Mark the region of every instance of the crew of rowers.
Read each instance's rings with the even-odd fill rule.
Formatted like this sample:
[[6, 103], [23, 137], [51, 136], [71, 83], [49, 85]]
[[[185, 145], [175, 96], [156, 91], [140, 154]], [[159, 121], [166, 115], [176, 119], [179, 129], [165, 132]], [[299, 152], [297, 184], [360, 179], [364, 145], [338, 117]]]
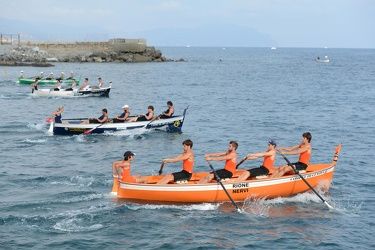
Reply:
[[[273, 140], [269, 140], [267, 148], [264, 152], [255, 153], [246, 155], [240, 163], [238, 163], [237, 149], [239, 144], [235, 141], [230, 141], [228, 147], [227, 151], [215, 153], [205, 154], [204, 157], [211, 167], [210, 161], [225, 161], [224, 168], [209, 173], [205, 176], [194, 182], [198, 184], [210, 183], [212, 180], [221, 181], [223, 178], [229, 182], [241, 182], [246, 180], [251, 177], [264, 176], [270, 174], [269, 178], [275, 178], [280, 177], [290, 171], [299, 171], [306, 170], [308, 166], [312, 151], [312, 147], [310, 143], [312, 138], [311, 133], [307, 132], [302, 135], [302, 142], [292, 147], [279, 147], [277, 150], [280, 154], [299, 155], [298, 161], [289, 165], [285, 165], [274, 167], [276, 157], [276, 149], [277, 143]], [[166, 158], [162, 160], [162, 165], [158, 174], [161, 174], [164, 163], [182, 162], [182, 171], [169, 174], [162, 177], [156, 184], [167, 184], [172, 182], [189, 181], [192, 177], [194, 166], [194, 154], [192, 150], [193, 142], [189, 139], [182, 142], [183, 148], [183, 153], [175, 158]], [[124, 160], [116, 161], [112, 163], [113, 173], [117, 175], [118, 179], [124, 182], [137, 183], [148, 183], [147, 177], [139, 175], [130, 175], [130, 163], [134, 158], [135, 154], [129, 150], [124, 153]], [[254, 160], [259, 158], [263, 158], [263, 162], [261, 166], [236, 173], [236, 168], [247, 160]]]
[[[122, 107], [123, 111], [121, 114], [112, 119], [108, 119], [108, 111], [106, 108], [102, 109], [102, 115], [97, 118], [90, 118], [81, 122], [81, 124], [93, 124], [116, 123], [132, 122], [143, 121], [150, 121], [169, 118], [173, 116], [175, 110], [171, 101], [167, 101], [168, 108], [158, 116], [154, 116], [154, 108], [152, 105], [148, 106], [148, 112], [144, 114], [134, 116], [130, 117], [130, 110], [129, 105], [125, 105]], [[69, 123], [66, 121], [62, 121], [61, 115], [64, 110], [64, 107], [58, 107], [57, 111], [52, 113], [51, 117], [55, 123]]]
[[147, 121], [151, 121], [159, 119], [164, 119], [172, 117], [174, 113], [174, 110], [173, 103], [170, 101], [167, 102], [168, 109], [161, 113], [160, 115], [156, 116], [154, 114], [154, 108], [152, 105], [148, 106], [148, 111], [147, 113], [130, 117], [130, 110], [129, 105], [125, 105], [122, 107], [123, 111], [122, 114], [119, 115], [112, 119], [108, 119], [108, 113], [107, 109], [102, 109], [102, 114], [100, 117], [96, 118], [89, 118], [89, 119], [82, 122], [80, 123], [85, 124], [90, 124], [97, 123], [95, 124], [106, 123], [121, 123], [128, 122]]
[[[71, 70], [69, 77], [67, 78], [65, 78], [65, 76], [64, 72], [61, 72], [61, 76], [56, 78], [52, 72], [50, 73], [48, 77], [44, 78], [44, 72], [40, 72], [39, 76], [31, 77], [33, 79], [44, 80], [42, 79], [49, 80], [71, 80], [75, 79], [73, 70], [72, 72]], [[19, 78], [22, 79], [24, 78], [24, 71], [20, 71], [20, 75]]]
[[[51, 90], [56, 91], [61, 91], [59, 90], [66, 91], [74, 91], [77, 86], [77, 84], [74, 78], [71, 77], [75, 77], [74, 76], [73, 72], [71, 72], [72, 76], [64, 80], [72, 80], [72, 85], [67, 86], [64, 90], [62, 87], [61, 80], [63, 80], [62, 78], [58, 78], [54, 79], [49, 77], [52, 75], [53, 78], [53, 74], [52, 72], [50, 75], [46, 80], [55, 80], [58, 82], [53, 86], [52, 86]], [[90, 86], [88, 78], [85, 78], [85, 83], [80, 88], [79, 86], [79, 90], [98, 89], [103, 87], [104, 83], [101, 77], [99, 77], [98, 80], [98, 85], [94, 86]], [[42, 78], [37, 77], [34, 83], [30, 85], [32, 89], [37, 90], [38, 90], [38, 88], [39, 80]], [[43, 72], [40, 73], [43, 74]]]

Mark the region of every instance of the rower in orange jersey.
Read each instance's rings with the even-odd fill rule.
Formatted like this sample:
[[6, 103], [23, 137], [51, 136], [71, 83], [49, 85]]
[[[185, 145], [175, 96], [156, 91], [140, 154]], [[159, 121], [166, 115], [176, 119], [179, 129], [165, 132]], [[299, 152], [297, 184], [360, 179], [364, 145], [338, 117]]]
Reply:
[[114, 172], [117, 172], [120, 179], [121, 178], [122, 183], [123, 182], [136, 183], [147, 183], [147, 177], [144, 177], [140, 175], [135, 175], [131, 176], [130, 174], [131, 170], [130, 162], [133, 161], [135, 155], [134, 153], [130, 151], [126, 151], [124, 154], [124, 160], [118, 161], [113, 162], [112, 167], [114, 170]]
[[[217, 170], [216, 172], [219, 178], [223, 179], [230, 178], [232, 177], [236, 169], [236, 166], [238, 158], [237, 153], [236, 151], [238, 147], [238, 143], [235, 141], [230, 141], [229, 145], [228, 146], [228, 151], [225, 152], [206, 154], [204, 156], [207, 161], [213, 160], [211, 161], [226, 161], [225, 164], [224, 169]], [[197, 184], [208, 183], [212, 180], [216, 178], [213, 172], [212, 172], [207, 175], [198, 181]]]
[[[294, 163], [291, 164], [298, 170], [305, 170], [308, 166], [312, 151], [312, 147], [310, 143], [312, 138], [312, 135], [308, 132], [307, 132], [302, 135], [302, 142], [299, 144], [295, 146], [287, 148], [279, 148], [278, 151], [283, 154], [295, 155], [300, 154], [298, 162]], [[286, 172], [294, 170], [288, 165], [283, 165], [278, 168], [270, 177], [270, 178], [279, 177], [283, 176]]]
[[270, 140], [269, 142], [268, 140], [268, 146], [267, 151], [254, 154], [249, 154], [243, 159], [246, 160], [252, 160], [257, 159], [261, 157], [265, 157], [263, 163], [260, 167], [256, 168], [249, 169], [245, 171], [234, 181], [237, 182], [243, 181], [250, 177], [254, 177], [264, 175], [268, 175], [268, 173], [272, 170], [274, 163], [276, 159], [276, 152], [275, 148], [277, 145], [275, 141], [274, 140]]
[[164, 164], [168, 162], [175, 162], [182, 161], [183, 163], [183, 170], [179, 172], [176, 172], [171, 174], [167, 174], [164, 178], [160, 180], [157, 184], [166, 184], [170, 182], [175, 181], [174, 182], [182, 180], [190, 180], [192, 176], [194, 165], [194, 154], [192, 150], [193, 144], [193, 142], [189, 139], [187, 139], [182, 142], [184, 152], [180, 155], [178, 157], [172, 158], [167, 158], [162, 160], [162, 164]]

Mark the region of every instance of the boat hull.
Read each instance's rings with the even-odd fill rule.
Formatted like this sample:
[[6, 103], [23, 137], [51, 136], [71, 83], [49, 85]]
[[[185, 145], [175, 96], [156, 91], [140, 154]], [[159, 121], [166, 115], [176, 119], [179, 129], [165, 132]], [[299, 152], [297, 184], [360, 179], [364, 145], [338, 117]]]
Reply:
[[[257, 199], [261, 198], [270, 199], [278, 197], [287, 197], [308, 191], [310, 188], [307, 183], [314, 189], [318, 187], [323, 190], [328, 190], [331, 184], [341, 146], [341, 144], [335, 148], [335, 154], [331, 163], [321, 164], [310, 164], [304, 173], [287, 172], [284, 176], [276, 178], [270, 178], [271, 173], [264, 178], [260, 179], [253, 177], [241, 182], [236, 182], [236, 178], [242, 174], [244, 170], [237, 170], [229, 181], [223, 181], [221, 182], [233, 200], [239, 202], [243, 202], [247, 199]], [[171, 183], [164, 185], [155, 184], [164, 177], [163, 175], [151, 176], [147, 176], [147, 184], [127, 183], [119, 180], [117, 170], [113, 169], [113, 175], [114, 179], [113, 183], [112, 192], [119, 198], [131, 201], [150, 202], [202, 203], [206, 202], [213, 203], [231, 201], [229, 197], [220, 184], [214, 180], [206, 184], [197, 184], [196, 182], [208, 174], [208, 172], [193, 173], [192, 178], [187, 182], [183, 184]]]
[[[117, 191], [115, 186], [113, 191], [118, 197], [133, 200], [140, 200], [191, 203], [200, 203], [207, 202], [211, 203], [222, 202], [229, 202], [229, 198], [219, 183], [197, 184], [193, 183], [208, 173], [200, 173], [193, 178], [193, 180], [186, 184], [169, 184], [165, 185], [147, 184], [139, 184], [125, 183], [120, 181], [115, 177], [113, 182], [118, 182]], [[235, 183], [222, 182], [224, 186], [234, 201], [241, 202], [248, 198], [252, 199], [263, 198], [270, 199], [278, 197], [287, 197], [308, 191], [309, 187], [304, 182], [298, 175], [292, 175], [279, 178], [270, 178], [258, 180], [254, 178], [243, 182]], [[312, 187], [316, 187], [321, 183], [325, 189], [329, 189], [332, 179], [335, 167], [328, 164], [317, 164], [320, 170], [316, 171], [308, 172], [302, 175], [309, 183]], [[153, 177], [148, 177], [150, 183], [153, 181]], [[242, 172], [238, 170], [238, 175]]]
[[[35, 78], [19, 78], [18, 81], [19, 84], [25, 84], [30, 85], [34, 83], [35, 82]], [[39, 80], [38, 85], [55, 85], [57, 84], [57, 80], [47, 80], [43, 79], [45, 80]], [[71, 85], [73, 84], [73, 80], [61, 80], [61, 84]], [[78, 79], [75, 80], [78, 87], [80, 80], [76, 80]]]
[[44, 89], [32, 90], [32, 96], [37, 97], [76, 97], [83, 96], [104, 97], [109, 97], [109, 92], [110, 94], [111, 87], [107, 87], [109, 88], [90, 89], [86, 90], [78, 90], [78, 89], [71, 91], [67, 91], [63, 89], [56, 91], [49, 89]]
[[90, 134], [99, 134], [109, 132], [121, 131], [125, 130], [144, 129], [148, 129], [161, 130], [169, 132], [181, 132], [185, 117], [187, 109], [187, 107], [184, 111], [183, 115], [173, 116], [172, 118], [149, 121], [134, 122], [116, 123], [94, 124], [81, 124], [82, 120], [86, 120], [89, 118], [73, 119], [65, 119], [63, 120], [69, 122], [68, 124], [64, 123], [55, 123], [51, 122], [49, 131], [53, 131], [53, 134], [58, 135], [72, 135], [81, 134], [88, 130], [95, 129], [91, 131], [90, 130]]

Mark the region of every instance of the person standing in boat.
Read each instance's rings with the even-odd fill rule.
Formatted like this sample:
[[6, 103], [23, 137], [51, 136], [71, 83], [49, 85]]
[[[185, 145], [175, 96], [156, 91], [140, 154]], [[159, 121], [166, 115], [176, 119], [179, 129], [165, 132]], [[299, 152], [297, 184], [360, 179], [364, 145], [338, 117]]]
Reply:
[[19, 78], [22, 79], [25, 77], [23, 75], [24, 71], [20, 71], [20, 75]]
[[125, 122], [128, 118], [130, 114], [129, 107], [128, 105], [125, 105], [122, 107], [124, 111], [121, 115], [116, 116], [111, 122], [114, 123], [121, 123]]
[[154, 118], [154, 108], [151, 104], [149, 107], [148, 105], [148, 113], [140, 115], [139, 115], [136, 117], [131, 118], [128, 122], [144, 121], [148, 121]]
[[275, 149], [277, 145], [275, 141], [274, 140], [270, 140], [269, 142], [268, 140], [268, 147], [266, 151], [254, 154], [249, 154], [242, 160], [253, 160], [257, 159], [261, 157], [265, 157], [263, 163], [260, 167], [246, 170], [239, 176], [235, 182], [239, 182], [244, 181], [248, 178], [250, 177], [254, 177], [264, 175], [268, 175], [268, 173], [272, 170], [274, 163], [276, 159], [276, 151]]
[[164, 178], [160, 180], [157, 184], [166, 184], [170, 182], [175, 181], [174, 182], [182, 180], [190, 180], [192, 176], [194, 165], [194, 154], [192, 150], [193, 144], [193, 142], [189, 139], [187, 139], [182, 142], [184, 152], [180, 155], [174, 158], [166, 158], [162, 160], [162, 164], [175, 162], [182, 161], [182, 171], [173, 173], [171, 174], [167, 174]]
[[89, 118], [89, 119], [82, 122], [80, 123], [83, 124], [96, 124], [103, 123], [107, 122], [108, 118], [107, 109], [102, 109], [102, 116], [101, 116], [98, 118]]
[[[312, 135], [308, 132], [307, 132], [302, 135], [302, 141], [300, 144], [290, 147], [279, 148], [278, 151], [283, 154], [294, 155], [300, 155], [299, 158], [298, 162], [294, 163], [291, 164], [298, 170], [306, 170], [308, 166], [312, 151], [312, 147], [310, 143], [312, 138]], [[286, 164], [279, 167], [278, 168], [270, 177], [271, 178], [279, 177], [283, 176], [286, 172], [291, 171], [293, 171], [292, 167]]]
[[119, 178], [122, 182], [135, 183], [142, 183], [147, 184], [147, 177], [143, 177], [140, 175], [135, 175], [131, 176], [130, 174], [131, 170], [131, 161], [133, 161], [135, 155], [134, 153], [130, 151], [126, 151], [124, 154], [124, 160], [118, 161], [113, 162], [112, 165], [113, 170], [117, 173]]
[[167, 102], [168, 109], [162, 113], [159, 117], [160, 119], [164, 119], [169, 118], [174, 114], [174, 110], [173, 103], [170, 101]]
[[[237, 153], [236, 151], [238, 147], [238, 143], [235, 141], [230, 141], [229, 145], [228, 146], [228, 150], [225, 152], [206, 154], [204, 156], [207, 161], [226, 161], [224, 168], [216, 171], [217, 175], [222, 179], [226, 179], [232, 177], [236, 169], [236, 166], [238, 158]], [[213, 172], [212, 172], [207, 175], [198, 181], [197, 184], [208, 183], [212, 180], [216, 178]]]
[[64, 121], [62, 121], [62, 115], [60, 115], [64, 112], [64, 108], [63, 106], [59, 106], [57, 110], [57, 111], [52, 113], [51, 116], [55, 124], [56, 123], [61, 123], [68, 124], [68, 122]]
[[88, 78], [85, 78], [85, 84], [78, 89], [80, 90], [88, 90], [90, 87]]

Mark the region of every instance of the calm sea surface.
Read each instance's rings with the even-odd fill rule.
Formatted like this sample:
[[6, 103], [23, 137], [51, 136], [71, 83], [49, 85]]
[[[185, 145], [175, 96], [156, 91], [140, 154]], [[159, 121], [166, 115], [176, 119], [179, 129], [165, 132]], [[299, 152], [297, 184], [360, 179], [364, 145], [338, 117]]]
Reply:
[[[188, 62], [123, 64], [109, 63], [58, 63], [53, 68], [7, 67], [0, 71], [0, 193], [0, 247], [6, 249], [256, 249], [374, 249], [375, 203], [373, 166], [375, 133], [375, 50], [353, 49], [233, 48], [166, 48], [160, 48], [167, 58], [176, 60], [182, 58]], [[265, 150], [269, 139], [275, 139], [280, 146], [292, 146], [300, 142], [302, 133], [311, 131], [313, 148], [312, 163], [331, 163], [336, 145], [343, 144], [330, 192], [319, 191], [336, 210], [331, 211], [312, 193], [270, 200], [258, 200], [240, 205], [246, 212], [238, 213], [230, 203], [216, 204], [172, 205], [138, 204], [118, 200], [110, 195], [112, 185], [111, 162], [121, 159], [125, 150], [136, 151], [132, 172], [147, 175], [157, 174], [162, 158], [178, 156], [182, 151], [182, 141], [189, 138], [194, 142], [193, 150], [196, 156], [195, 171], [208, 171], [209, 167], [202, 156], [206, 153], [226, 151], [229, 140], [237, 140], [239, 144], [238, 153], [240, 157]], [[165, 110], [167, 100], [172, 100], [178, 114], [189, 105], [186, 119], [181, 134], [164, 132], [134, 131], [100, 135], [78, 136], [48, 136], [45, 119], [62, 104], [65, 108], [64, 118], [98, 117], [102, 108], [108, 108], [110, 117], [121, 114], [123, 104], [129, 104], [132, 114], [144, 114], [148, 105], [154, 105], [156, 115]], [[15, 83], [21, 69], [26, 76], [36, 76], [42, 71], [59, 75], [63, 70], [67, 76], [72, 69], [78, 78], [88, 77], [92, 85], [100, 75], [106, 83], [113, 82], [110, 98], [31, 98], [30, 86]], [[181, 170], [181, 162], [164, 166], [164, 173]], [[316, 63], [313, 58], [327, 55], [331, 58], [331, 63]], [[243, 168], [257, 167], [262, 163], [261, 159], [244, 163]], [[224, 162], [212, 162], [215, 168], [222, 168]], [[276, 165], [284, 164], [282, 157], [277, 156]], [[291, 161], [297, 160], [296, 156], [288, 156]]]

